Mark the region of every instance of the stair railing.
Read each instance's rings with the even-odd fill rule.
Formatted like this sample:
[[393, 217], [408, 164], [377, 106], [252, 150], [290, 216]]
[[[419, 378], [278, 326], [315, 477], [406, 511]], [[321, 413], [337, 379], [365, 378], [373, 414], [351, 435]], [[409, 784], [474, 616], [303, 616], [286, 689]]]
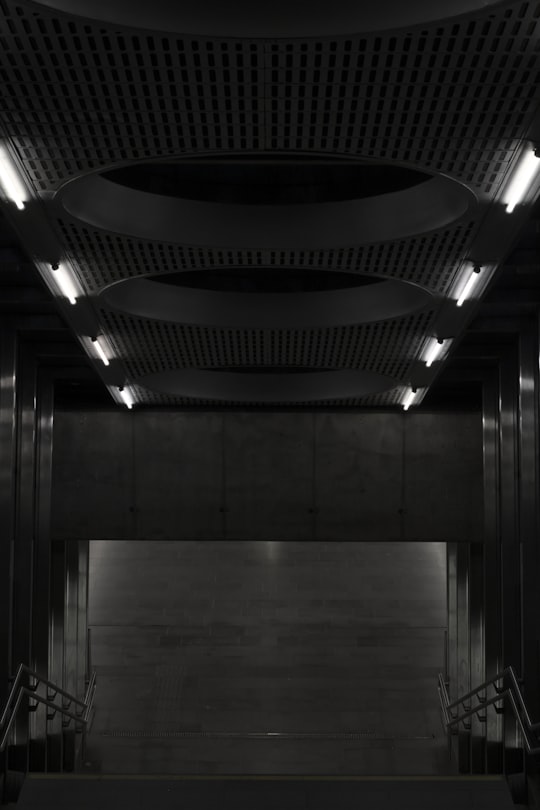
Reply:
[[[28, 697], [29, 711], [35, 711], [40, 703], [48, 708], [47, 719], [52, 719], [58, 711], [64, 718], [62, 725], [65, 729], [74, 720], [76, 731], [85, 731], [90, 721], [96, 687], [96, 674], [94, 670], [91, 674], [84, 699], [80, 700], [24, 665], [20, 663], [4, 709], [0, 718], [0, 753], [5, 750], [9, 736], [18, 712], [24, 698]], [[46, 698], [36, 693], [37, 689], [41, 683], [47, 688]], [[26, 686], [22, 682], [25, 673], [33, 680], [33, 684]], [[54, 702], [59, 694], [62, 698], [61, 702]]]
[[[532, 723], [513, 669], [511, 665], [466, 694], [450, 703], [448, 692], [448, 685], [440, 672], [438, 678], [438, 689], [443, 717], [447, 731], [451, 734], [457, 734], [461, 723], [467, 731], [471, 731], [471, 718], [476, 715], [480, 721], [485, 723], [487, 719], [487, 708], [493, 706], [496, 713], [502, 714], [504, 701], [508, 700], [521, 733], [526, 751], [531, 754], [540, 754], [540, 738], [538, 732], [540, 728], [540, 722]], [[487, 689], [492, 686], [496, 694], [492, 698], [487, 698]]]

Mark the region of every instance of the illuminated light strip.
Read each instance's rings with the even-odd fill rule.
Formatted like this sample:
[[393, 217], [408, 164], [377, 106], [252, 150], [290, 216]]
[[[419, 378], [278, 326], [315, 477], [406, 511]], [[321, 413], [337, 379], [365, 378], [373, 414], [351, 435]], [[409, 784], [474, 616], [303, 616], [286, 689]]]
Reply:
[[434, 361], [438, 358], [444, 347], [445, 340], [439, 340], [435, 339], [431, 346], [430, 350], [428, 351], [424, 360], [426, 367], [430, 368]]
[[62, 294], [69, 300], [70, 304], [75, 305], [77, 298], [80, 294], [75, 285], [69, 273], [65, 267], [61, 265], [56, 264], [51, 266], [53, 277], [58, 288]]
[[503, 199], [506, 204], [506, 213], [512, 213], [517, 205], [522, 201], [531, 184], [540, 168], [540, 157], [532, 150], [527, 150], [521, 161], [512, 176], [512, 177], [504, 194]]
[[412, 388], [405, 398], [402, 404], [403, 410], [407, 411], [413, 402], [417, 394], [417, 390]]
[[456, 305], [460, 308], [463, 304], [463, 302], [469, 298], [474, 287], [479, 280], [480, 270], [481, 270], [480, 266], [475, 266], [472, 271], [457, 301]]
[[12, 160], [4, 146], [0, 146], [0, 184], [8, 199], [14, 203], [19, 211], [25, 208], [25, 203], [28, 198], [28, 191], [21, 179], [14, 165]]
[[102, 361], [105, 366], [109, 366], [109, 359], [100, 341], [104, 338], [96, 337], [98, 338], [92, 338], [92, 343], [99, 357]]
[[121, 396], [118, 386], [114, 385], [106, 385], [107, 389], [115, 402], [120, 405], [124, 405], [124, 401]]
[[119, 387], [118, 389], [120, 396], [128, 409], [133, 409], [134, 400], [130, 392], [124, 387]]

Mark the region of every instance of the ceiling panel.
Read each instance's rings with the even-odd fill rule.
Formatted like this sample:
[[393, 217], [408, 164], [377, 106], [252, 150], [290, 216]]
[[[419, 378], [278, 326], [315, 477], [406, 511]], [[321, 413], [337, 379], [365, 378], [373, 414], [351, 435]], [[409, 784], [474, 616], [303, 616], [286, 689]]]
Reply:
[[[1, 0], [0, 73], [3, 89], [0, 123], [43, 207], [43, 216], [73, 268], [103, 332], [108, 336], [128, 382], [162, 369], [273, 366], [321, 369], [359, 369], [392, 375], [398, 386], [387, 393], [338, 403], [345, 407], [399, 404], [425, 340], [436, 332], [438, 315], [451, 296], [464, 260], [470, 257], [488, 214], [537, 115], [540, 80], [540, 3], [508, 2], [438, 23], [379, 33], [322, 38], [218, 38], [129, 29], [45, 9], [36, 3]], [[241, 244], [229, 249], [137, 239], [88, 226], [61, 212], [50, 198], [65, 182], [90, 171], [137, 161], [213, 152], [246, 154], [290, 152], [393, 162], [444, 174], [467, 185], [477, 196], [480, 204], [452, 227], [389, 242], [316, 250], [307, 243], [304, 250], [246, 250]], [[321, 272], [344, 271], [406, 280], [423, 286], [437, 295], [432, 308], [419, 314], [372, 324], [330, 329], [253, 330], [209, 328], [157, 322], [103, 309], [94, 297], [108, 284], [135, 276], [210, 268], [311, 268]], [[208, 403], [158, 395], [137, 386], [133, 389], [142, 404], [204, 405]]]
[[324, 271], [344, 271], [406, 280], [423, 286], [435, 293], [443, 295], [449, 292], [454, 282], [459, 263], [466, 252], [476, 226], [472, 220], [433, 234], [389, 242], [355, 247], [339, 247], [329, 250], [272, 250], [218, 249], [133, 239], [126, 236], [95, 230], [67, 219], [57, 221], [67, 255], [78, 265], [85, 288], [90, 295], [108, 285], [126, 278], [144, 275], [209, 268], [248, 267], [253, 269], [270, 267], [293, 268], [303, 267]]

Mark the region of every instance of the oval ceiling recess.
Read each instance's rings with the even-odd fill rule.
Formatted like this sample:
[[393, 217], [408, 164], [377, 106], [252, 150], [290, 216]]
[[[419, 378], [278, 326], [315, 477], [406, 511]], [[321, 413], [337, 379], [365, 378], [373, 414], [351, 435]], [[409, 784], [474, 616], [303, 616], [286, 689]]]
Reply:
[[194, 2], [181, 2], [174, 0], [112, 0], [36, 0], [36, 4], [72, 14], [118, 25], [170, 32], [221, 37], [293, 37], [332, 36], [396, 28], [427, 23], [454, 17], [465, 13], [482, 11], [502, 4], [502, 0], [399, 0], [378, 0], [374, 2], [360, 2], [356, 0], [297, 0], [275, 0], [271, 3], [255, 3], [251, 0], [236, 0], [232, 5], [221, 0], [198, 0]]
[[256, 369], [179, 369], [149, 374], [135, 379], [135, 383], [156, 392], [179, 397], [241, 403], [294, 403], [332, 401], [360, 397], [389, 390], [397, 385], [396, 381], [388, 376], [364, 371], [295, 369], [269, 369], [264, 373], [260, 367]]
[[358, 245], [404, 238], [446, 227], [465, 216], [476, 201], [475, 195], [461, 184], [446, 177], [394, 164], [306, 155], [205, 155], [179, 160], [141, 162], [76, 178], [63, 186], [56, 195], [56, 202], [71, 216], [97, 228], [148, 240], [226, 248], [241, 246], [245, 249], [320, 249]]
[[126, 279], [111, 285], [99, 294], [100, 304], [139, 317], [186, 324], [254, 329], [258, 328], [285, 329], [344, 326], [357, 323], [367, 323], [403, 316], [424, 308], [433, 303], [433, 296], [419, 286], [409, 283], [334, 271], [263, 268], [225, 268], [220, 270], [187, 272]]

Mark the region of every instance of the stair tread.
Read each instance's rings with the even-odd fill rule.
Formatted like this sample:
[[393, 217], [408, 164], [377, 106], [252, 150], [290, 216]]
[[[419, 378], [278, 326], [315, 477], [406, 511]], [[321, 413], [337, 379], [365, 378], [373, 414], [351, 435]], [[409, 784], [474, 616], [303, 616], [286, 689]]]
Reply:
[[80, 810], [116, 810], [120, 805], [127, 810], [211, 810], [240, 810], [256, 808], [262, 810], [351, 810], [356, 807], [365, 810], [462, 810], [510, 810], [514, 808], [506, 782], [501, 778], [319, 778], [307, 777], [213, 778], [77, 775], [68, 776], [33, 774], [26, 779], [18, 804], [20, 810], [71, 810], [76, 807]]

